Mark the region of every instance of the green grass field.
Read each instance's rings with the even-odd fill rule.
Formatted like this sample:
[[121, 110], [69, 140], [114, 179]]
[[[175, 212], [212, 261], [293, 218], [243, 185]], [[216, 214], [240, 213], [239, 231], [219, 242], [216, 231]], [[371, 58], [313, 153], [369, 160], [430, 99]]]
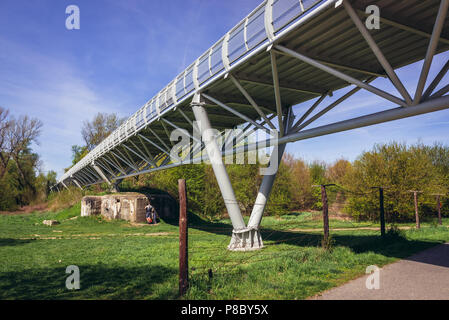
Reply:
[[[80, 209], [79, 205], [57, 213], [35, 213], [23, 215], [0, 215], [0, 299], [178, 299], [178, 226], [162, 222], [157, 226], [141, 225], [132, 225], [124, 221], [106, 221], [96, 217], [78, 217]], [[345, 229], [339, 231], [331, 230], [333, 245], [330, 251], [323, 250], [320, 245], [322, 239], [321, 220], [316, 213], [297, 213], [278, 217], [267, 217], [262, 221], [265, 249], [251, 252], [230, 252], [225, 249], [230, 240], [231, 228], [230, 222], [226, 220], [206, 222], [190, 214], [189, 248], [190, 288], [185, 298], [190, 299], [304, 299], [363, 274], [368, 265], [382, 266], [437, 244], [449, 241], [448, 219], [444, 220], [444, 227], [436, 227], [434, 223], [423, 223], [421, 230], [410, 229], [403, 231], [403, 237], [394, 236], [381, 239], [378, 231], [368, 229], [379, 225], [371, 223], [358, 223], [331, 219], [330, 227]], [[65, 286], [67, 265], [77, 265], [80, 270], [81, 290], [68, 290]], [[62, 223], [51, 227], [41, 224], [44, 219], [57, 219]], [[209, 268], [214, 276], [209, 278]]]

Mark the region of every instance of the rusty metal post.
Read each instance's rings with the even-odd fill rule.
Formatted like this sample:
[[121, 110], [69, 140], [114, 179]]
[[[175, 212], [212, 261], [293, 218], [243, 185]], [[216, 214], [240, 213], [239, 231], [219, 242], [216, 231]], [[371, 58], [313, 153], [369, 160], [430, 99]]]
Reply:
[[442, 225], [441, 209], [440, 195], [435, 196], [437, 197], [437, 205], [438, 217], [439, 225]]
[[327, 248], [329, 237], [329, 227], [328, 208], [328, 202], [326, 190], [326, 186], [325, 185], [321, 185], [322, 200], [323, 208], [323, 221], [324, 233], [323, 242], [326, 248]]
[[181, 297], [186, 293], [188, 286], [188, 241], [187, 210], [186, 187], [186, 181], [183, 179], [179, 179], [178, 182], [180, 211], [179, 212], [179, 293]]
[[379, 189], [379, 196], [380, 214], [380, 222], [381, 232], [381, 236], [385, 236], [385, 221], [384, 202], [384, 190], [381, 186]]
[[419, 229], [420, 229], [420, 224], [418, 208], [418, 193], [417, 191], [413, 191], [414, 195], [415, 214], [416, 220], [416, 228]]

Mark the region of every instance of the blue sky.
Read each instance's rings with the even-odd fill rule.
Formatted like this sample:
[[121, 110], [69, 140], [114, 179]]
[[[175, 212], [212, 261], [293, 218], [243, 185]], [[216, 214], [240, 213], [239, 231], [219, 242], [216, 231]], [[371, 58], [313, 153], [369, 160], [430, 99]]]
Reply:
[[[90, 119], [97, 112], [115, 112], [122, 116], [128, 116], [134, 112], [253, 9], [259, 4], [260, 0], [180, 0], [160, 1], [138, 0], [117, 1], [95, 0], [32, 0], [0, 0], [0, 105], [9, 109], [15, 115], [27, 114], [42, 120], [44, 125], [39, 147], [34, 145], [34, 150], [41, 155], [44, 170], [56, 170], [60, 176], [71, 161], [71, 145], [83, 143], [80, 130], [83, 120]], [[449, 142], [449, 110], [436, 113], [289, 144], [286, 151], [309, 161], [320, 159], [330, 162], [342, 157], [352, 160], [363, 151], [371, 149], [373, 144], [395, 140], [400, 142], [413, 143], [419, 140], [425, 143]], [[365, 92], [360, 92], [313, 125], [324, 124], [330, 120], [338, 120], [384, 109], [392, 105]], [[422, 62], [402, 69], [398, 72], [410, 92], [414, 92]], [[67, 30], [65, 26], [66, 15], [65, 9], [70, 3], [80, 7], [81, 19], [81, 30]], [[429, 82], [449, 56], [445, 54], [435, 58], [429, 78]], [[384, 89], [392, 88], [384, 80], [380, 79], [372, 83]], [[295, 111], [305, 110], [306, 106], [296, 106]], [[447, 77], [441, 82], [448, 83]]]

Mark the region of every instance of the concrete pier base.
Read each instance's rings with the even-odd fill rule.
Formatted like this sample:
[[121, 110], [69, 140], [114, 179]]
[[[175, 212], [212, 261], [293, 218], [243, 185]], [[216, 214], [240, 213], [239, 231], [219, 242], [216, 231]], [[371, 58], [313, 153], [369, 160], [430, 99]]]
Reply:
[[240, 230], [233, 230], [231, 241], [227, 248], [231, 251], [250, 251], [262, 249], [264, 247], [262, 239], [259, 230], [255, 228], [247, 228]]

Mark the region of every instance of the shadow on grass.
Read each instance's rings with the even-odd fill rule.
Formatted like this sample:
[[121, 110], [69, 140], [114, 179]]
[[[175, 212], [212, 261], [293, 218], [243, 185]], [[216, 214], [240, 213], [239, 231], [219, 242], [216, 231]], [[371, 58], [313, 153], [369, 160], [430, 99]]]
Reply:
[[[404, 259], [417, 252], [424, 250], [442, 243], [441, 241], [432, 241], [412, 240], [399, 236], [393, 236], [381, 237], [380, 235], [366, 234], [332, 234], [331, 230], [331, 236], [335, 246], [341, 246], [349, 248], [356, 253], [362, 253], [371, 252], [389, 257]], [[282, 244], [294, 245], [300, 247], [314, 247], [321, 246], [321, 242], [324, 236], [320, 233], [313, 233], [297, 231], [284, 231], [261, 227], [261, 236], [266, 246], [274, 246]], [[216, 234], [231, 236], [233, 230], [232, 225], [219, 222], [209, 222], [202, 219], [190, 211], [188, 216], [189, 224], [189, 228], [195, 229]], [[449, 263], [449, 257], [447, 257], [444, 263], [436, 261], [433, 264], [431, 259], [422, 262], [448, 267]]]
[[14, 246], [21, 245], [29, 243], [33, 241], [35, 241], [35, 239], [20, 239], [4, 238], [0, 238], [0, 247], [5, 246]]
[[[8, 272], [0, 273], [0, 299], [24, 299], [28, 300], [41, 299], [140, 299], [148, 298], [155, 299], [177, 299], [176, 285], [168, 284], [172, 276], [176, 281], [177, 270], [160, 265], [148, 265], [137, 267], [114, 267], [101, 265], [79, 265], [80, 275], [80, 290], [68, 290], [65, 285], [66, 279], [71, 275], [65, 273], [66, 266], [54, 268], [40, 269], [30, 269], [19, 272]], [[162, 285], [165, 281], [168, 285]]]

